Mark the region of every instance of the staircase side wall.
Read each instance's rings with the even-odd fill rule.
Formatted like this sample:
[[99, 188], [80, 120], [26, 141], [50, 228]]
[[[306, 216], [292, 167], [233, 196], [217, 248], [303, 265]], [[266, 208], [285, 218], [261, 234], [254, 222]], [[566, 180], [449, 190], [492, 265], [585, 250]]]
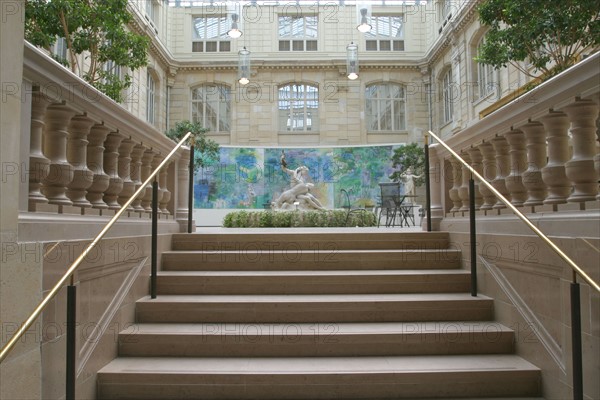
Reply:
[[[572, 394], [570, 284], [572, 280], [571, 269], [544, 243], [521, 223], [510, 218], [491, 221], [482, 218], [477, 222], [478, 293], [494, 298], [494, 312], [497, 321], [515, 330], [516, 334], [515, 352], [542, 369], [543, 396], [549, 400], [571, 398]], [[563, 251], [577, 263], [597, 282], [600, 277], [600, 254], [599, 217], [597, 211], [594, 217], [590, 215], [587, 221], [580, 220], [569, 223], [568, 219], [551, 221], [540, 219], [538, 224]], [[600, 359], [597, 352], [600, 347], [600, 295], [592, 291], [587, 284], [581, 284], [581, 298], [584, 386], [585, 398], [600, 398], [600, 385], [595, 374], [600, 370]], [[448, 218], [442, 221], [442, 230], [450, 230], [451, 247], [462, 249], [463, 268], [470, 268], [469, 235], [468, 218]]]

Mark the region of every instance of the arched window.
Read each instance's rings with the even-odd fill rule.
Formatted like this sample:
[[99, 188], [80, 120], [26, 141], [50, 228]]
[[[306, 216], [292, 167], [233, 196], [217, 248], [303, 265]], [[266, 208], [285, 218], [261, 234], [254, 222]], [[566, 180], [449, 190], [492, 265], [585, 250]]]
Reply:
[[282, 131], [318, 131], [318, 123], [319, 119], [318, 112], [319, 101], [318, 96], [318, 87], [308, 84], [298, 83], [294, 83], [279, 87], [278, 92], [279, 128]]
[[442, 77], [442, 102], [443, 108], [442, 113], [443, 119], [442, 123], [447, 123], [453, 121], [453, 115], [454, 111], [453, 107], [454, 97], [454, 86], [452, 73], [452, 69], [449, 67]]
[[[495, 80], [494, 68], [490, 65], [477, 62], [477, 78], [478, 93], [479, 99], [483, 99], [489, 95], [496, 92], [497, 83]], [[479, 53], [479, 50], [484, 43], [484, 39], [482, 39], [477, 47], [477, 53]]]
[[229, 132], [231, 119], [231, 94], [229, 86], [214, 84], [205, 84], [192, 89], [191, 112], [192, 122], [199, 122], [202, 126], [212, 132]]
[[391, 83], [379, 83], [366, 86], [366, 122], [368, 131], [398, 131], [406, 129], [406, 110], [405, 91], [402, 85]]

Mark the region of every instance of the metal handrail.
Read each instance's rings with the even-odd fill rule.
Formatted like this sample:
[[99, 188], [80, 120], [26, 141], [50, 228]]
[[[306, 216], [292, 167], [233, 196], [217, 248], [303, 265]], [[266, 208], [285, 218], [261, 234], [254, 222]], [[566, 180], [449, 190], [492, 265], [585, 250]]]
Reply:
[[434, 138], [472, 173], [483, 184], [515, 214], [535, 233], [559, 255], [571, 268], [574, 274], [578, 274], [591, 286], [600, 293], [600, 285], [597, 283], [557, 246], [521, 212], [506, 198], [461, 157], [453, 150], [441, 139], [431, 131], [427, 132]]
[[127, 209], [130, 205], [146, 188], [159, 172], [166, 164], [175, 153], [192, 134], [189, 131], [183, 138], [171, 151], [129, 199], [122, 205], [120, 209], [111, 219], [94, 239], [84, 250], [55, 285], [48, 294], [35, 309], [15, 334], [0, 351], [0, 363], [4, 360], [10, 351], [39, 316], [49, 303], [53, 299], [69, 278], [73, 281], [73, 274], [76, 270], [83, 260], [104, 236], [113, 225]]

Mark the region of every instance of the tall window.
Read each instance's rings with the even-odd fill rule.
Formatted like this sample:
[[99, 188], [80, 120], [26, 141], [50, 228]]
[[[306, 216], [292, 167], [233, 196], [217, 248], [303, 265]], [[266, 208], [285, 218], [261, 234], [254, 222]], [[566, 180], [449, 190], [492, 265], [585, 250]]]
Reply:
[[404, 51], [404, 32], [403, 15], [397, 15], [393, 16], [389, 15], [374, 15], [371, 21], [372, 29], [365, 34], [366, 38], [366, 51]]
[[450, 67], [443, 76], [442, 86], [443, 106], [443, 122], [446, 123], [453, 121], [453, 113], [454, 91], [453, 84], [452, 71]]
[[318, 131], [318, 87], [307, 84], [291, 84], [278, 88], [279, 128], [283, 131]]
[[[477, 75], [478, 97], [481, 99], [495, 92], [497, 83], [494, 78], [494, 69], [491, 65], [487, 64], [477, 63]], [[484, 40], [482, 39], [478, 47], [478, 54], [480, 48], [483, 44]]]
[[146, 108], [146, 117], [147, 121], [151, 124], [155, 124], [155, 83], [153, 78], [149, 71], [147, 72], [146, 101], [147, 99]]
[[227, 34], [227, 32], [230, 28], [231, 22], [227, 20], [227, 16], [214, 16], [210, 17], [194, 17], [192, 27], [193, 36], [192, 51], [195, 52], [229, 52], [231, 48], [231, 43]]
[[192, 96], [191, 105], [193, 122], [199, 122], [201, 126], [207, 129], [211, 132], [229, 132], [231, 119], [231, 92], [228, 86], [213, 84], [206, 84], [193, 89], [191, 94]]
[[317, 51], [317, 46], [318, 20], [317, 16], [300, 16], [296, 17], [288, 16], [279, 16], [279, 51]]
[[375, 84], [367, 86], [366, 91], [366, 118], [368, 131], [397, 131], [406, 129], [406, 111], [405, 92], [402, 85], [390, 83], [385, 84]]
[[56, 41], [52, 47], [51, 52], [54, 58], [61, 63], [64, 64], [68, 63], [68, 47], [66, 39], [63, 37], [58, 37]]

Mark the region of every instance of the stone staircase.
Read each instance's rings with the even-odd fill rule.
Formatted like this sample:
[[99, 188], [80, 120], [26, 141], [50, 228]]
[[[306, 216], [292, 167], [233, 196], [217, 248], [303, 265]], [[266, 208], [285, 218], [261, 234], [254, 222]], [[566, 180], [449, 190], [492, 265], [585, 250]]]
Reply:
[[310, 233], [283, 230], [240, 233], [174, 235], [171, 252], [163, 253], [157, 299], [143, 298], [136, 304], [137, 324], [119, 334], [119, 358], [104, 367], [98, 374], [98, 398], [105, 399], [382, 399], [516, 397], [529, 398], [541, 395], [541, 374], [537, 367], [513, 354], [514, 331], [493, 321], [493, 300], [484, 296], [472, 297], [469, 293], [470, 274], [460, 268], [460, 253], [449, 246], [447, 234], [438, 232], [341, 231]]

